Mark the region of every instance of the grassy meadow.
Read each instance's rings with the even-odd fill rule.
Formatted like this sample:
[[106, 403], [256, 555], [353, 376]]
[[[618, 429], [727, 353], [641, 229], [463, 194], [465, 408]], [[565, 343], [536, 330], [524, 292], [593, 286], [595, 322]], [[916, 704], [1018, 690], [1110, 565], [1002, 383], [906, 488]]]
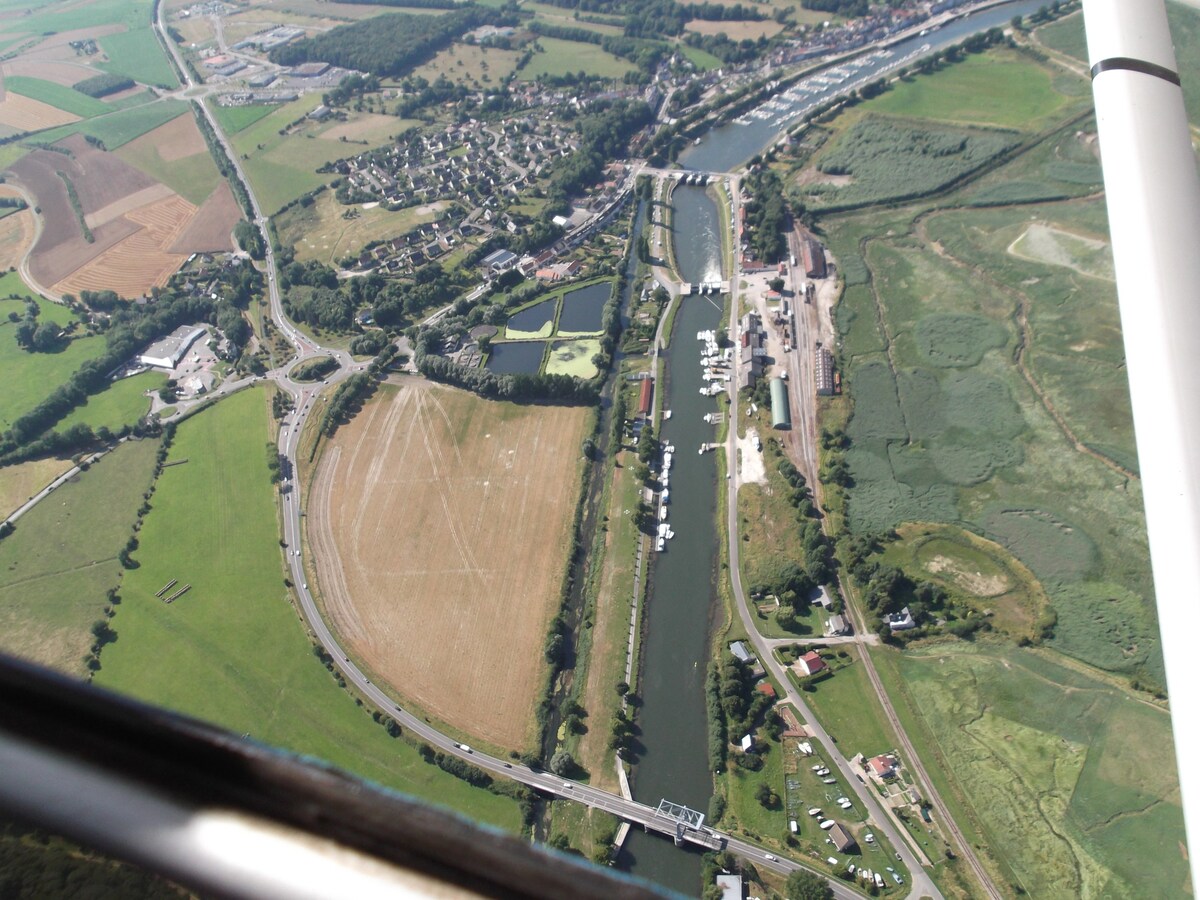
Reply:
[[541, 76], [559, 76], [579, 72], [606, 78], [618, 79], [635, 68], [632, 64], [609, 53], [597, 45], [540, 36], [535, 43], [542, 48], [542, 52], [535, 52], [530, 62], [518, 72], [518, 79], [532, 81]]
[[79, 133], [101, 140], [107, 150], [112, 151], [187, 112], [190, 108], [185, 100], [164, 99], [116, 111], [93, 119], [84, 120], [40, 133], [35, 137], [38, 144], [49, 144], [74, 134]]
[[362, 205], [346, 206], [339, 203], [333, 191], [327, 190], [318, 194], [311, 205], [305, 206], [298, 204], [279, 214], [274, 221], [281, 241], [294, 247], [296, 260], [303, 262], [315, 259], [332, 266], [345, 256], [356, 256], [367, 244], [397, 236], [428, 222], [436, 221], [447, 204], [442, 202], [410, 207], [393, 213], [379, 204], [367, 210]]
[[970, 824], [999, 865], [1002, 882], [1032, 896], [1094, 897], [1115, 896], [1182, 896], [1188, 879], [1169, 716], [1109, 684], [1053, 662], [1048, 655], [985, 644], [974, 646], [958, 643], [881, 657], [885, 682], [900, 688], [900, 714], [923, 757], [960, 803], [970, 803]]
[[[57, 352], [47, 353], [27, 351], [18, 346], [15, 337], [15, 324], [4, 318], [0, 320], [0, 371], [5, 372], [5, 388], [0, 394], [0, 429], [7, 428], [19, 417], [29, 412], [69, 378], [84, 362], [103, 354], [104, 338], [96, 336], [75, 338], [66, 343], [65, 347]], [[55, 311], [66, 309], [43, 303], [42, 308]], [[19, 313], [23, 314], [25, 305], [21, 302]]]
[[126, 425], [133, 425], [148, 413], [151, 401], [146, 395], [146, 391], [155, 391], [166, 385], [166, 375], [160, 372], [145, 372], [135, 376], [119, 380], [102, 392], [89, 397], [86, 403], [77, 408], [55, 428], [62, 429], [81, 423], [90, 426], [94, 430], [104, 426], [114, 432]]
[[[180, 425], [168, 461], [183, 463], [163, 469], [134, 557], [140, 565], [127, 573], [122, 589], [123, 602], [113, 623], [119, 639], [105, 649], [97, 683], [210, 721], [290, 751], [320, 758], [384, 785], [444, 805], [471, 811], [472, 816], [514, 831], [520, 826], [516, 802], [471, 787], [423, 762], [409, 743], [388, 736], [321, 665], [284, 585], [275, 496], [267, 468], [270, 417], [266, 396], [262, 389], [237, 393]], [[155, 593], [174, 577], [193, 588], [169, 606], [154, 597]]]
[[[128, 441], [48, 496], [18, 521], [15, 531], [0, 542], [0, 641], [5, 651], [73, 675], [85, 674], [84, 659], [92, 642], [91, 625], [103, 617], [107, 591], [118, 586], [122, 571], [117, 555], [129, 537], [145, 492], [151, 485], [158, 440]], [[55, 460], [52, 469], [42, 473], [37, 490], [71, 464]]]

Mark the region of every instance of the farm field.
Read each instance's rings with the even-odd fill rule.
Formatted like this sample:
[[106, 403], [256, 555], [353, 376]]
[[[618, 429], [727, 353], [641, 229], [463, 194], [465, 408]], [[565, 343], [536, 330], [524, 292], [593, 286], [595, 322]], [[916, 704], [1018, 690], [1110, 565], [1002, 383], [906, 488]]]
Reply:
[[852, 661], [847, 665], [841, 660], [831, 663], [836, 669], [834, 674], [816, 683], [813, 691], [804, 693], [805, 701], [810, 704], [819, 721], [837, 739], [839, 751], [849, 758], [860, 752], [867, 758], [896, 749], [897, 742], [889, 727], [866, 674], [858, 660], [860, 653], [859, 648], [831, 647], [821, 651], [823, 657], [830, 658], [841, 652], [847, 653]]
[[161, 183], [165, 184], [193, 205], [200, 206], [216, 190], [222, 179], [209, 153], [207, 145], [192, 115], [181, 115], [122, 146], [117, 152], [117, 156]]
[[546, 672], [542, 649], [558, 602], [581, 463], [580, 447], [589, 413], [582, 408], [525, 406], [484, 400], [462, 391], [411, 381], [398, 388], [388, 386], [326, 445], [312, 488], [307, 537], [316, 561], [326, 614], [348, 646], [378, 678], [451, 727], [497, 746], [524, 750], [535, 735], [533, 714]]
[[[276, 212], [287, 203], [327, 182], [330, 176], [318, 174], [316, 170], [324, 164], [362, 150], [346, 144], [351, 140], [364, 141], [370, 146], [378, 146], [414, 123], [410, 120], [367, 113], [354, 113], [350, 122], [330, 121], [319, 123], [307, 121], [281, 136], [279, 132], [320, 105], [321, 95], [313, 93], [277, 108], [268, 115], [246, 126], [232, 138], [236, 151], [244, 156], [244, 166], [265, 211]], [[343, 135], [347, 136], [347, 143], [338, 139]]]
[[1019, 52], [1005, 49], [994, 49], [982, 54], [969, 54], [960, 62], [948, 65], [934, 74], [913, 77], [893, 85], [888, 92], [863, 104], [865, 112], [944, 122], [958, 125], [985, 126], [1035, 132], [1047, 127], [1066, 113], [1068, 107], [1090, 99], [1087, 84], [1082, 78], [1076, 79], [1077, 86], [1056, 67], [1039, 64]]
[[0, 394], [0, 429], [7, 429], [19, 417], [30, 411], [68, 379], [86, 361], [102, 354], [104, 349], [104, 337], [83, 337], [72, 340], [60, 351], [53, 353], [29, 352], [18, 346], [15, 339], [15, 325], [5, 318], [0, 323], [0, 369], [5, 375], [5, 388]]
[[0, 103], [0, 125], [7, 129], [6, 134], [40, 130], [77, 122], [80, 117], [43, 102], [14, 92], [6, 92], [4, 98]]
[[277, 107], [265, 104], [230, 107], [210, 102], [209, 107], [212, 111], [226, 133], [231, 136], [241, 131], [270, 114]]
[[[134, 556], [141, 566], [126, 573], [122, 588], [123, 601], [112, 623], [119, 639], [105, 649], [96, 683], [196, 716], [285, 749], [323, 759], [389, 787], [472, 812], [474, 816], [515, 831], [520, 819], [514, 801], [477, 790], [421, 761], [413, 747], [386, 734], [320, 664], [284, 587], [273, 489], [266, 466], [270, 418], [265, 392], [256, 389], [237, 393], [180, 425], [168, 461], [188, 461], [163, 470]], [[188, 593], [168, 606], [154, 596], [172, 577], [194, 586]]]
[[[6, 270], [18, 266], [34, 236], [34, 214], [31, 209], [13, 211], [0, 220], [0, 270]], [[12, 187], [0, 187], [0, 197], [16, 197], [20, 195]]]
[[959, 803], [969, 803], [972, 827], [982, 830], [985, 846], [1002, 863], [1002, 883], [1013, 883], [1032, 896], [1181, 896], [1187, 893], [1188, 876], [1169, 716], [1112, 686], [1052, 662], [1048, 656], [986, 643], [935, 646], [904, 654], [882, 653], [883, 677], [899, 697], [901, 714], [922, 758], [952, 784]]
[[634, 68], [632, 64], [616, 57], [596, 45], [539, 36], [538, 41], [545, 52], [534, 54], [530, 62], [518, 72], [518, 79], [530, 81], [542, 76], [560, 76], [581, 71], [595, 76], [619, 79]]
[[6, 517], [16, 510], [38, 491], [42, 489], [55, 478], [70, 469], [73, 464], [69, 459], [51, 458], [39, 459], [0, 468], [0, 518]]
[[[218, 183], [200, 208], [116, 154], [97, 149], [76, 135], [61, 142], [70, 155], [40, 149], [27, 155], [9, 167], [15, 180], [35, 196], [43, 212], [44, 227], [30, 259], [30, 272], [38, 284], [50, 285], [59, 293], [111, 289], [126, 297], [138, 297], [165, 283], [192, 251], [229, 249], [231, 229], [240, 216], [227, 185]], [[158, 159], [165, 166], [212, 166], [207, 153], [193, 162], [191, 153], [171, 162], [163, 157], [188, 147], [186, 140], [179, 140], [169, 131], [162, 139]], [[176, 182], [186, 189], [203, 189], [203, 177], [181, 175]], [[82, 213], [91, 237], [82, 228], [74, 206]], [[151, 161], [150, 152], [143, 147], [143, 161]], [[186, 124], [172, 129], [186, 132]]]
[[81, 423], [90, 426], [93, 430], [103, 427], [115, 432], [125, 425], [133, 425], [149, 412], [150, 401], [145, 392], [159, 389], [166, 384], [166, 375], [160, 372], [145, 372], [138, 375], [120, 380], [98, 394], [90, 396], [85, 404], [77, 408], [56, 427], [60, 429]]
[[[431, 60], [413, 70], [413, 75], [423, 77], [431, 83], [443, 76], [452, 81], [480, 90], [489, 84], [501, 85], [516, 68], [520, 51], [460, 43], [456, 43], [440, 52]], [[584, 26], [595, 30], [596, 26]]]
[[85, 120], [37, 135], [38, 143], [53, 143], [75, 134], [81, 134], [93, 137], [101, 141], [107, 150], [112, 151], [187, 112], [189, 107], [183, 100], [163, 99], [153, 102], [118, 110], [101, 117]]
[[73, 115], [85, 118], [112, 112], [110, 108], [102, 101], [55, 82], [26, 76], [8, 75], [3, 79], [4, 91], [18, 94], [48, 104]]
[[[83, 661], [93, 641], [91, 624], [104, 617], [108, 589], [118, 586], [122, 568], [116, 557], [131, 533], [144, 493], [151, 484], [158, 440], [129, 441], [52, 493], [18, 521], [16, 530], [0, 543], [0, 641], [6, 651], [79, 677], [87, 672]], [[71, 465], [68, 461], [52, 460], [59, 474]]]
[[734, 20], [718, 21], [694, 20], [687, 23], [684, 30], [704, 35], [725, 34], [731, 41], [752, 40], [758, 41], [761, 37], [771, 38], [783, 30], [783, 25], [769, 18], [762, 21], [747, 20], [743, 21]]
[[[280, 238], [285, 244], [294, 246], [296, 259], [301, 262], [318, 260], [329, 265], [337, 265], [337, 261], [348, 255], [356, 256], [368, 243], [388, 239], [427, 222], [436, 221], [446, 206], [442, 201], [392, 212], [378, 205], [366, 210], [362, 205], [346, 206], [339, 203], [333, 191], [327, 190], [318, 194], [310, 206], [298, 204], [279, 214], [274, 221]], [[347, 212], [353, 213], [353, 218], [343, 218]]]

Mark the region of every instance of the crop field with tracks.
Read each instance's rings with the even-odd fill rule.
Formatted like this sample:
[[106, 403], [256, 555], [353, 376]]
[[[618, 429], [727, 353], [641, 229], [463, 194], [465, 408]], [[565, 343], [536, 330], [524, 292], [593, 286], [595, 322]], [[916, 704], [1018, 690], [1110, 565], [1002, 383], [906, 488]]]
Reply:
[[410, 380], [398, 388], [388, 387], [337, 434], [325, 449], [312, 487], [307, 536], [318, 569], [321, 595], [327, 615], [349, 648], [380, 680], [454, 728], [503, 748], [527, 748], [535, 734], [533, 712], [546, 672], [543, 650], [549, 623], [557, 609], [570, 538], [588, 412], [582, 408], [525, 406], [484, 400], [464, 392]]

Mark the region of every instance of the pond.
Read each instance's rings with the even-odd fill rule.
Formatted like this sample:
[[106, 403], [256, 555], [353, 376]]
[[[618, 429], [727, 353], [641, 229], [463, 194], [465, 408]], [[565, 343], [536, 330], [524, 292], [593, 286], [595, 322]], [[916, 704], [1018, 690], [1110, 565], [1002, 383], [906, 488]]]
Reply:
[[523, 342], [495, 343], [490, 344], [490, 354], [487, 364], [488, 369], [497, 374], [538, 374], [545, 350], [545, 342], [539, 341], [521, 341]]
[[508, 321], [506, 334], [515, 337], [549, 337], [551, 333], [557, 302], [555, 297], [536, 304], [510, 317]]
[[602, 328], [604, 306], [611, 296], [612, 284], [606, 281], [577, 289], [566, 293], [563, 298], [563, 304], [558, 326], [558, 334], [566, 335], [601, 332]]

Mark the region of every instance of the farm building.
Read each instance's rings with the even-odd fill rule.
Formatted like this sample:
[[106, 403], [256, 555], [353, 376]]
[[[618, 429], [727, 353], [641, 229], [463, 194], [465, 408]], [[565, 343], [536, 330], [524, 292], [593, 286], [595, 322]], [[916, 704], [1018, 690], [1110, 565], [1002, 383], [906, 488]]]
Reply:
[[805, 675], [814, 675], [826, 669], [827, 665], [821, 657], [816, 651], [811, 651], [801, 656], [797, 661], [798, 667], [803, 671]]
[[782, 378], [776, 377], [771, 380], [770, 387], [772, 414], [772, 424], [775, 429], [786, 430], [790, 429], [791, 425], [787, 387]]
[[817, 241], [809, 237], [805, 237], [800, 241], [801, 259], [806, 275], [810, 278], [825, 278], [827, 274], [826, 261], [824, 250]]
[[189, 326], [184, 325], [178, 328], [166, 337], [148, 347], [138, 358], [139, 363], [148, 366], [169, 369], [174, 369], [192, 344], [207, 333], [206, 328], [193, 325]]
[[653, 379], [647, 378], [642, 381], [640, 390], [638, 411], [639, 415], [645, 416], [649, 415], [653, 407]]
[[828, 836], [838, 851], [844, 853], [853, 852], [857, 851], [858, 846], [853, 836], [840, 824], [835, 824], [833, 828], [829, 829]]
[[818, 396], [831, 396], [834, 392], [834, 367], [832, 354], [826, 348], [820, 348], [817, 352], [815, 370], [816, 392]]

